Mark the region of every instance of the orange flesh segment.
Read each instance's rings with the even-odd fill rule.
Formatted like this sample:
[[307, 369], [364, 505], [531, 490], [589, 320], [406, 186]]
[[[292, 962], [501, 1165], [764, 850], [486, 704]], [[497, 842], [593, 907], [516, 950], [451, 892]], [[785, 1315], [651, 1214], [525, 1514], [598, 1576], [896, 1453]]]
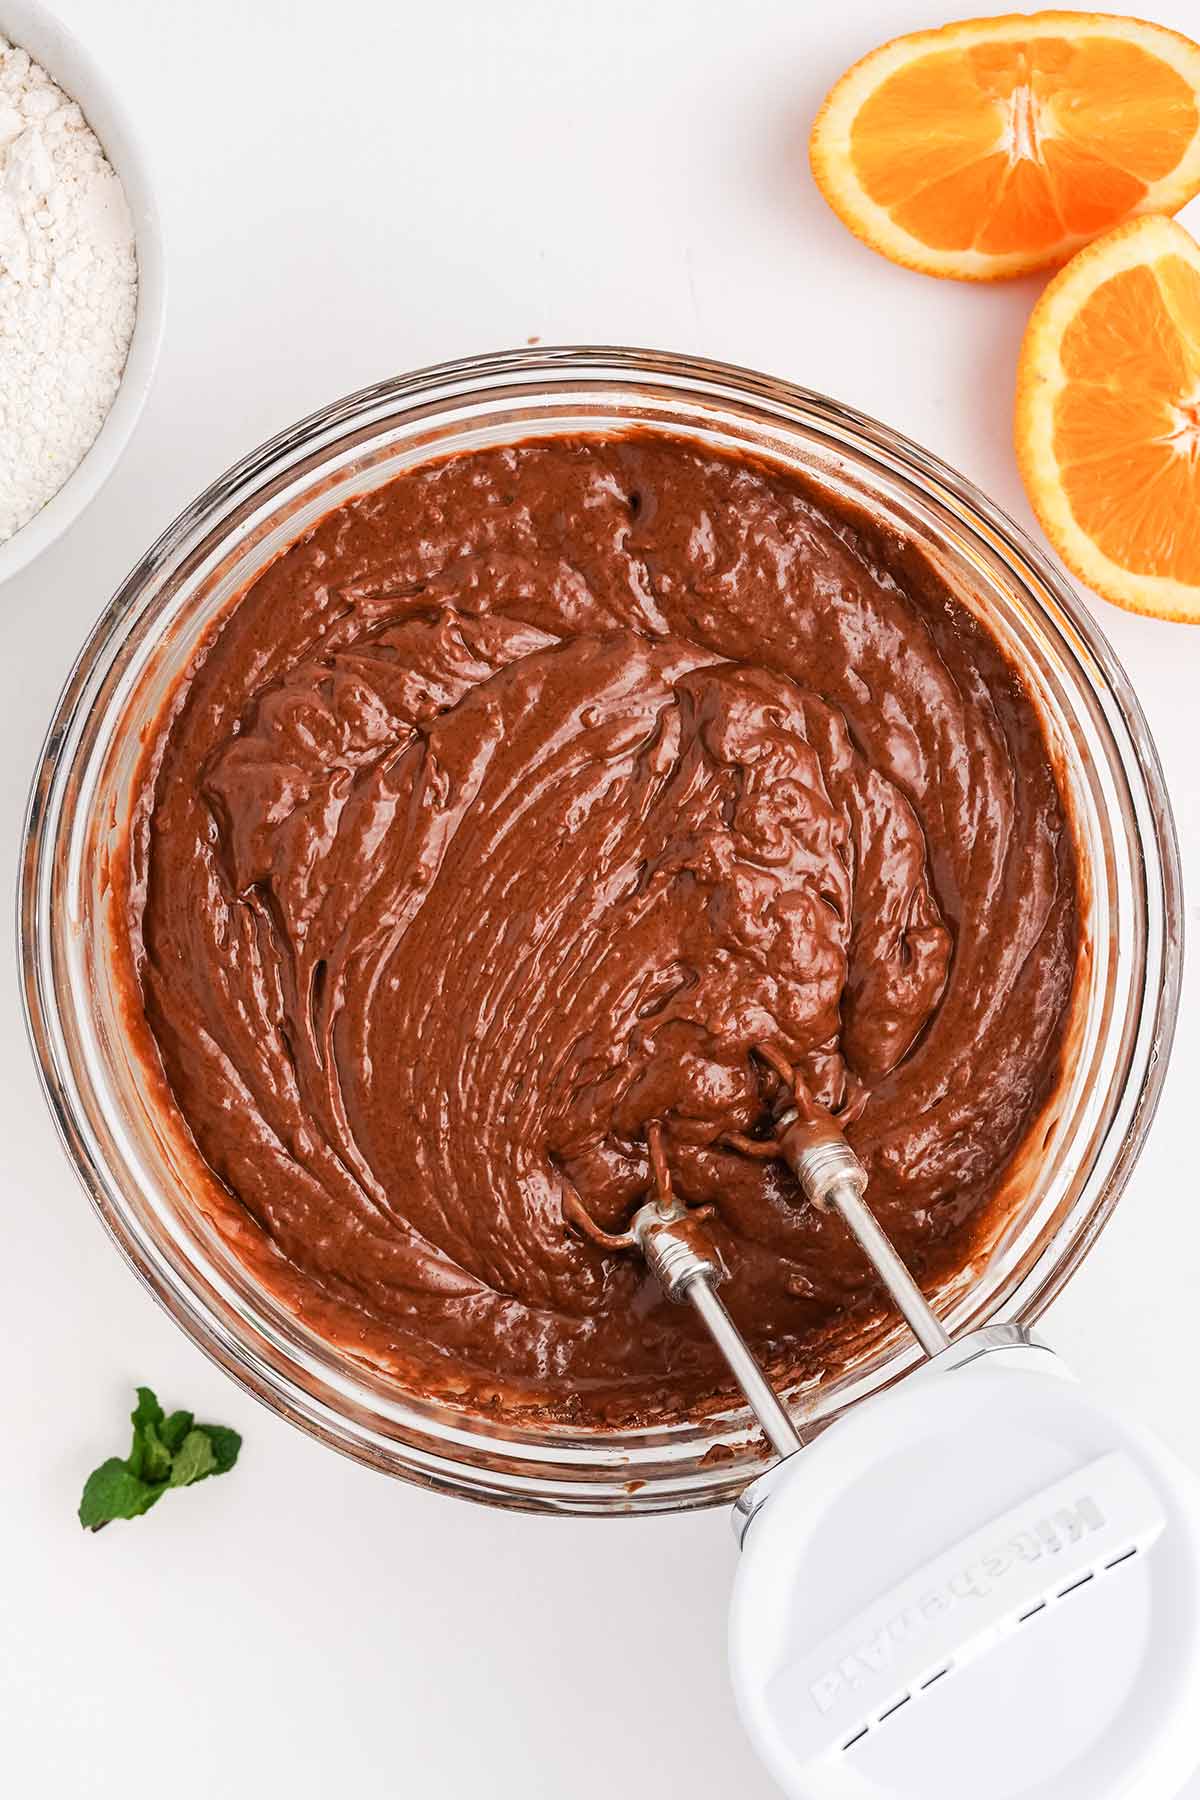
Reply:
[[1200, 516], [1200, 274], [1180, 257], [1166, 256], [1147, 266], [1131, 268], [1099, 284], [1063, 333], [1059, 356], [1067, 382], [1054, 408], [1053, 443], [1062, 486], [1077, 524], [1107, 557], [1133, 574], [1164, 577], [1200, 587], [1200, 537], [1193, 522]]
[[1065, 231], [1072, 235], [1092, 235], [1102, 232], [1114, 218], [1120, 218], [1136, 206], [1146, 192], [1145, 184], [1137, 178], [1112, 165], [1080, 145], [1064, 139], [1046, 139], [1042, 146], [1042, 159]]
[[863, 186], [877, 203], [889, 209], [979, 161], [1002, 143], [1005, 110], [983, 97], [964, 57], [956, 52], [930, 54], [900, 70], [867, 98], [855, 118], [851, 134], [851, 154]]
[[1147, 185], [1164, 177], [1177, 163], [1181, 148], [1190, 141], [1197, 124], [1195, 96], [1185, 79], [1158, 58], [1124, 40], [1091, 38], [1073, 47], [1069, 80], [1055, 86], [1044, 84], [1055, 136], [1102, 155], [1107, 163]]
[[1173, 170], [1197, 129], [1198, 111], [1192, 88], [1170, 65], [1125, 39], [1089, 36], [1002, 40], [918, 57], [884, 80], [860, 107], [850, 132], [850, 152], [862, 188], [904, 229], [931, 248], [1001, 255], [1016, 251], [1037, 253], [1067, 238], [1097, 234], [1129, 214], [1153, 183]]
[[1046, 170], [1040, 162], [1022, 158], [1009, 163], [1006, 176], [989, 216], [984, 220], [975, 237], [974, 247], [988, 254], [1000, 254], [1017, 249], [1039, 250], [1051, 246], [1064, 236], [1064, 226]]

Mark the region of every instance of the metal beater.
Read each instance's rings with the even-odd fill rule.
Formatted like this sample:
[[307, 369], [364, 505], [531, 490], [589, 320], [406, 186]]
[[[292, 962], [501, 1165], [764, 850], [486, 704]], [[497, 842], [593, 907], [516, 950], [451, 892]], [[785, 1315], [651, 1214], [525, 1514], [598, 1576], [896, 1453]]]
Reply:
[[[788, 1066], [772, 1055], [769, 1063], [792, 1091], [775, 1118], [775, 1135], [769, 1140], [732, 1139], [735, 1144], [758, 1155], [779, 1155], [790, 1167], [806, 1200], [821, 1211], [835, 1210], [853, 1236], [928, 1357], [947, 1349], [951, 1340], [864, 1199], [868, 1176], [834, 1116], [811, 1100]], [[656, 1126], [649, 1131], [657, 1195], [636, 1212], [626, 1237], [609, 1243], [636, 1245], [670, 1301], [691, 1303], [712, 1337], [774, 1450], [783, 1458], [802, 1447], [804, 1441], [715, 1291], [725, 1274], [702, 1230], [702, 1218], [674, 1198]]]

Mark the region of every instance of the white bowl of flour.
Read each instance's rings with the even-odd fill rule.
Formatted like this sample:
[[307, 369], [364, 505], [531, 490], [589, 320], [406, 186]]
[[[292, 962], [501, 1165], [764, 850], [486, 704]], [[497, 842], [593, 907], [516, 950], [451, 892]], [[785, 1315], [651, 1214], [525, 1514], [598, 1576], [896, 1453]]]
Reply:
[[0, 582], [27, 565], [74, 521], [103, 485], [127, 445], [150, 388], [161, 339], [164, 292], [162, 238], [140, 148], [126, 116], [91, 57], [51, 13], [33, 0], [0, 0]]

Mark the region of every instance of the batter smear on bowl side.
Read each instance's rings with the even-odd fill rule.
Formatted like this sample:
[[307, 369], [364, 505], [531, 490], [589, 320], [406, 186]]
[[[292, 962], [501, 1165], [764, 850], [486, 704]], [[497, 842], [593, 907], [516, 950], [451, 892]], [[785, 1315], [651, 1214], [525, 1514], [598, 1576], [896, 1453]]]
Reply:
[[1056, 1086], [1080, 943], [1074, 845], [1038, 716], [1001, 649], [915, 551], [782, 470], [649, 435], [552, 439], [462, 455], [406, 474], [327, 515], [240, 596], [165, 708], [143, 755], [119, 920], [145, 1059], [160, 1066], [195, 1146], [204, 1201], [247, 1262], [326, 1338], [388, 1367], [417, 1391], [597, 1425], [673, 1416], [728, 1391], [721, 1365], [689, 1315], [666, 1304], [639, 1259], [608, 1256], [573, 1220], [617, 1233], [650, 1187], [646, 1126], [653, 1121], [679, 1198], [715, 1207], [711, 1230], [731, 1274], [722, 1297], [764, 1363], [797, 1378], [821, 1365], [837, 1332], [876, 1309], [863, 1259], [838, 1222], [801, 1205], [785, 1165], [748, 1153], [771, 1118], [757, 1045], [769, 1045], [838, 1114], [868, 1171], [872, 1206], [908, 1264], [932, 1280], [963, 1265], [1020, 1146]]

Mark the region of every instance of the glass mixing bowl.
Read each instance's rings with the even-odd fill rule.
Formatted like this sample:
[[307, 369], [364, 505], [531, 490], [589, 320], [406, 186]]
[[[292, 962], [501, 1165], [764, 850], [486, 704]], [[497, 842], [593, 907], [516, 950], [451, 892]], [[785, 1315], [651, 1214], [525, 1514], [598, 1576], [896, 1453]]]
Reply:
[[[1006, 648], [1040, 710], [1074, 820], [1081, 858], [1085, 943], [1064, 1079], [1012, 1174], [1010, 1202], [966, 1269], [943, 1287], [937, 1304], [954, 1334], [996, 1319], [1030, 1323], [1079, 1264], [1124, 1187], [1155, 1109], [1174, 1027], [1182, 957], [1178, 854], [1159, 761], [1129, 682], [1091, 616], [1037, 549], [969, 483], [912, 443], [833, 401], [754, 372], [678, 356], [627, 350], [538, 348], [469, 359], [382, 383], [329, 406], [253, 452], [205, 491], [147, 551], [92, 632], [58, 706], [34, 781], [25, 840], [20, 924], [25, 996], [32, 1040], [59, 1129], [101, 1220], [134, 1269], [189, 1336], [257, 1397], [331, 1446], [382, 1470], [437, 1489], [524, 1509], [612, 1514], [688, 1508], [732, 1499], [765, 1465], [761, 1438], [740, 1406], [667, 1428], [604, 1431], [507, 1422], [418, 1398], [314, 1335], [247, 1273], [189, 1194], [186, 1169], [124, 1030], [105, 923], [106, 857], [126, 817], [142, 735], [211, 623], [236, 593], [322, 513], [433, 456], [552, 434], [659, 428], [702, 446], [746, 450], [804, 472], [914, 540]], [[810, 1430], [903, 1372], [917, 1354], [905, 1331], [891, 1321], [865, 1334], [848, 1361], [790, 1398]]]

